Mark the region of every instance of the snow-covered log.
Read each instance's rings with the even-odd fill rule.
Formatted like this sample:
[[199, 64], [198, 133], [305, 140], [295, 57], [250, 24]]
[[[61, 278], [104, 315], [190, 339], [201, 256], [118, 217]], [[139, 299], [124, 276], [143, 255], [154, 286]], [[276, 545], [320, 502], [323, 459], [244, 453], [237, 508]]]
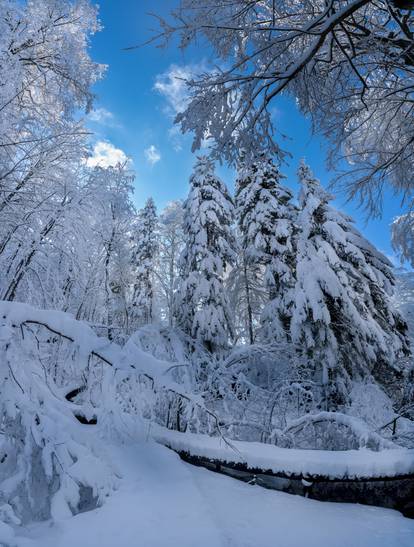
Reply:
[[216, 460], [224, 465], [233, 464], [241, 465], [244, 469], [271, 475], [301, 479], [324, 480], [340, 480], [387, 479], [414, 475], [414, 450], [402, 448], [388, 449], [380, 451], [374, 451], [366, 449], [338, 451], [291, 449], [278, 447], [273, 445], [254, 442], [232, 441], [232, 446], [225, 445], [220, 438], [197, 434], [193, 434], [154, 428], [153, 433], [155, 440], [179, 453], [187, 453], [192, 456]]
[[234, 478], [255, 485], [274, 490], [278, 490], [323, 501], [349, 502], [388, 507], [400, 510], [407, 516], [412, 516], [412, 498], [414, 490], [414, 450], [406, 449], [398, 449], [375, 452], [366, 449], [345, 451], [305, 450], [285, 449], [271, 445], [249, 442], [235, 442], [232, 449], [223, 445], [218, 438], [158, 429], [152, 435], [160, 443], [176, 452], [184, 461]]

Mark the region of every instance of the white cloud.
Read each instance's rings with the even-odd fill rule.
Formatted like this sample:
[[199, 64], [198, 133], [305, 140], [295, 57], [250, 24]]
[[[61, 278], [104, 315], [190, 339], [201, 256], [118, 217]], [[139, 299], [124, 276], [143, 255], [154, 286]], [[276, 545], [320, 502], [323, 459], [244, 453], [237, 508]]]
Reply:
[[88, 158], [86, 162], [89, 167], [99, 166], [104, 168], [117, 165], [119, 163], [125, 163], [128, 159], [125, 153], [121, 149], [117, 148], [109, 142], [105, 141], [98, 141], [94, 146], [92, 155]]
[[186, 81], [198, 74], [205, 71], [204, 65], [183, 65], [181, 66], [172, 64], [167, 71], [157, 76], [154, 88], [156, 90], [165, 98], [172, 114], [176, 114], [183, 111], [187, 106], [189, 98], [189, 90]]
[[[154, 89], [160, 93], [166, 101], [167, 105], [165, 112], [172, 119], [179, 113], [184, 111], [188, 104], [190, 96], [186, 80], [190, 80], [200, 74], [207, 71], [205, 63], [198, 64], [180, 65], [172, 64], [167, 71], [157, 76]], [[174, 125], [168, 132], [169, 138], [175, 151], [179, 152], [182, 148], [183, 135], [178, 126]]]
[[88, 119], [93, 122], [103, 125], [111, 126], [115, 124], [114, 117], [113, 113], [102, 107], [99, 107], [88, 113]]
[[154, 145], [151, 145], [146, 149], [144, 151], [147, 161], [152, 165], [155, 165], [157, 162], [161, 160], [161, 155], [159, 151]]

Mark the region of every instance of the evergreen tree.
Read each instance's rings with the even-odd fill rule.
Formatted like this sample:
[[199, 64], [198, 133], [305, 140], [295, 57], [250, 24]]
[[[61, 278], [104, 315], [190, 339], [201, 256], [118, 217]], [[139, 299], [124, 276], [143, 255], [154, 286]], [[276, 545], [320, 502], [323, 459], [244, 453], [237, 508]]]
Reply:
[[229, 303], [234, 321], [236, 341], [242, 340], [251, 344], [255, 344], [257, 331], [260, 324], [261, 311], [266, 300], [266, 292], [263, 286], [263, 272], [261, 266], [255, 263], [247, 260], [244, 250], [238, 240], [237, 250], [238, 250], [236, 261], [226, 280], [226, 287], [229, 299]]
[[157, 228], [158, 224], [156, 208], [153, 198], [149, 198], [146, 203], [143, 209], [139, 212], [136, 230], [135, 243], [133, 254], [133, 262], [135, 269], [135, 279], [132, 307], [133, 305], [133, 325], [140, 326], [153, 322], [155, 314], [154, 303], [154, 285], [155, 281], [154, 277], [156, 257], [158, 250], [158, 241]]
[[355, 229], [351, 218], [337, 211], [328, 204], [332, 198], [320, 185], [303, 161], [298, 172], [301, 188], [299, 199], [300, 211], [298, 218], [300, 229], [297, 240], [296, 285], [294, 291], [294, 308], [291, 327], [292, 337], [306, 352], [315, 383], [321, 387], [321, 407], [332, 410], [345, 405], [353, 380], [374, 379], [384, 386], [387, 374], [391, 378], [396, 358], [407, 351], [406, 325], [394, 308], [390, 298], [394, 279], [389, 261], [380, 253]]
[[[242, 253], [251, 277], [256, 278], [264, 268], [263, 283], [269, 293], [262, 315], [263, 339], [268, 340], [284, 340], [289, 329], [289, 303], [285, 298], [293, 282], [293, 248], [292, 243], [294, 231], [295, 210], [290, 201], [292, 197], [291, 191], [280, 183], [284, 177], [269, 158], [262, 156], [249, 166], [242, 165], [236, 185], [236, 217], [241, 236]], [[250, 317], [254, 305], [250, 302], [247, 307]], [[254, 331], [250, 319], [249, 332]]]
[[231, 228], [233, 217], [233, 205], [232, 200], [223, 182], [215, 175], [213, 162], [206, 156], [198, 158], [190, 179], [190, 192], [184, 204], [184, 232], [186, 244], [181, 257], [181, 281], [177, 296], [176, 314], [178, 323], [184, 331], [195, 339], [203, 343], [208, 351], [212, 352], [227, 347], [229, 337], [233, 337], [233, 329], [223, 280], [226, 267], [233, 262], [235, 257], [234, 249], [235, 243]]

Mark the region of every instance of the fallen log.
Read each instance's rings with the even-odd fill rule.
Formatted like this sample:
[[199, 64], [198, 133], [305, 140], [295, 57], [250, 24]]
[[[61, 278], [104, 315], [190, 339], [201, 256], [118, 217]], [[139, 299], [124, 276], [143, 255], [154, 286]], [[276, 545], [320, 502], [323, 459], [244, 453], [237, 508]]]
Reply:
[[[234, 453], [226, 447], [220, 447], [220, 440], [206, 435], [184, 434], [159, 428], [153, 432], [154, 439], [177, 453], [184, 461], [250, 484], [322, 501], [357, 503], [385, 507], [400, 510], [405, 516], [414, 518], [414, 451], [403, 449], [389, 450], [377, 453], [372, 451], [326, 451], [285, 449], [274, 446], [247, 442], [231, 441], [235, 449]], [[332, 460], [333, 464], [327, 466], [327, 460]]]
[[246, 464], [238, 462], [231, 462], [191, 455], [187, 452], [174, 449], [165, 445], [178, 454], [183, 461], [219, 473], [223, 474], [250, 484], [270, 489], [298, 495], [321, 501], [356, 503], [391, 508], [401, 511], [406, 517], [414, 518], [414, 474], [402, 475], [391, 477], [355, 478], [332, 479], [327, 477], [311, 476], [306, 477], [287, 475], [282, 472], [275, 472], [258, 468], [251, 468]]

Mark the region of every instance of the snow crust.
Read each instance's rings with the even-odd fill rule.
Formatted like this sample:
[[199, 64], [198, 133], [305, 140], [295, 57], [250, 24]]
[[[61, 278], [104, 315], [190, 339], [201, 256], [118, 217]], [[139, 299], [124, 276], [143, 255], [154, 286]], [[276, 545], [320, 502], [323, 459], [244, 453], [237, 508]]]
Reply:
[[314, 477], [318, 476], [333, 479], [341, 479], [391, 477], [414, 473], [414, 449], [390, 449], [377, 452], [366, 449], [339, 451], [309, 450], [281, 448], [273, 445], [254, 442], [229, 441], [231, 446], [227, 444], [219, 437], [210, 437], [205, 435], [185, 433], [159, 428], [153, 430], [153, 436], [156, 441], [175, 450], [189, 452], [191, 455], [216, 459], [229, 463], [243, 463], [252, 469], [261, 469], [292, 476]]

